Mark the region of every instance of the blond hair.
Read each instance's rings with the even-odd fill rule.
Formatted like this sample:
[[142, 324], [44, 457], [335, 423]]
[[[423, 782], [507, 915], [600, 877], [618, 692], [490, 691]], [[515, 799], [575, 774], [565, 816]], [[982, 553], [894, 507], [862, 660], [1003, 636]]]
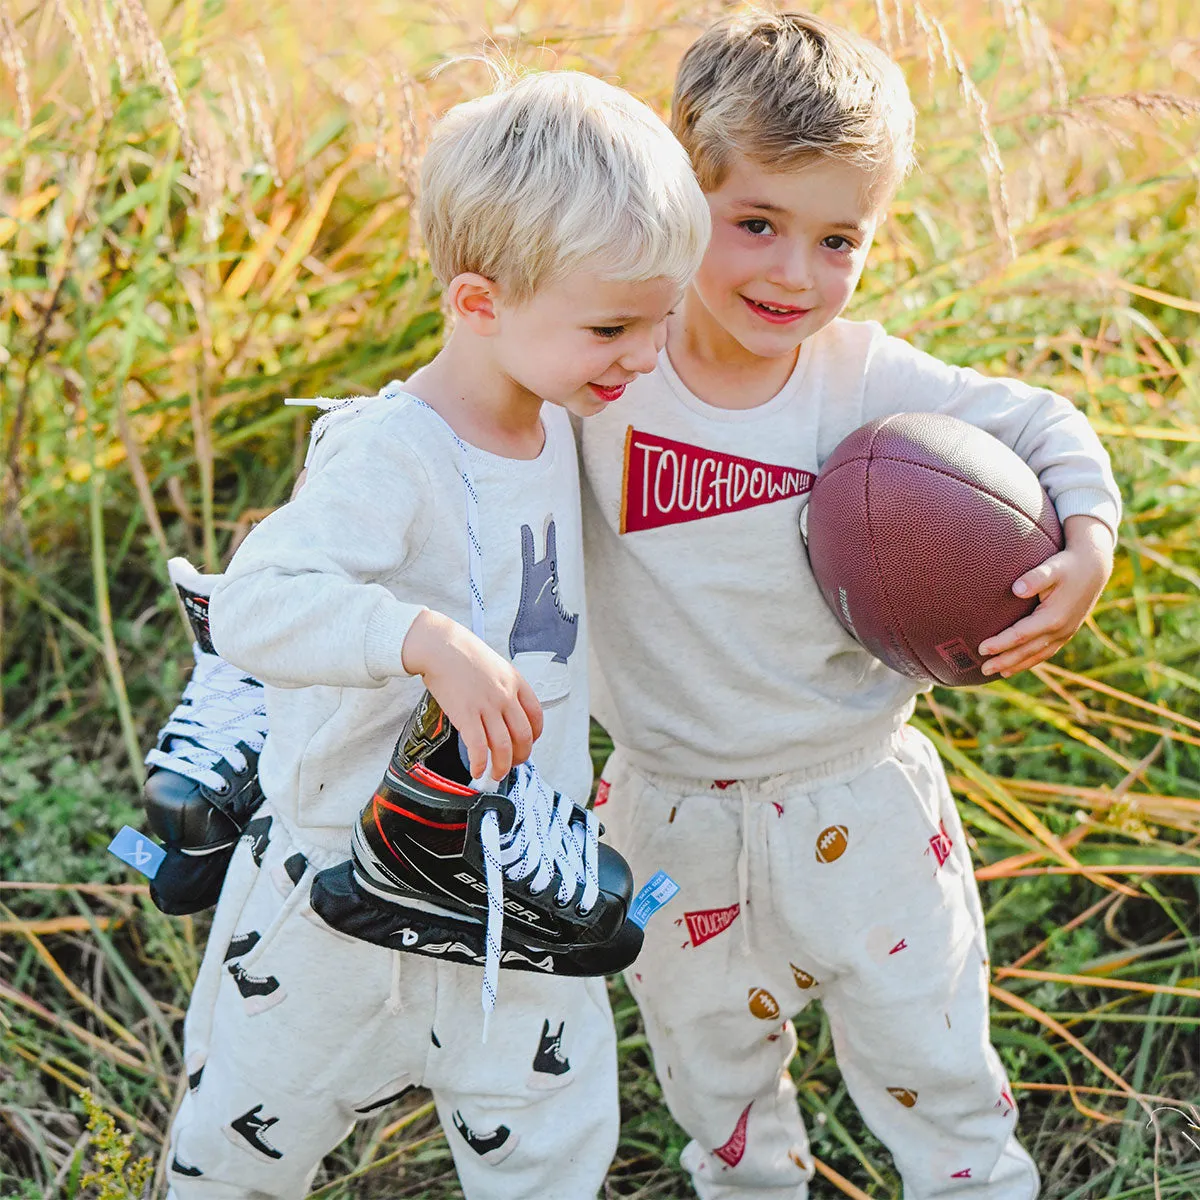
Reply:
[[615, 280], [639, 282], [665, 275], [683, 288], [699, 265], [709, 234], [708, 208], [686, 155], [662, 121], [644, 104], [616, 87], [584, 74], [566, 71], [527, 75], [482, 98], [455, 106], [436, 125], [422, 164], [420, 209], [422, 232], [434, 272], [444, 284], [462, 272], [475, 272], [496, 282], [511, 299], [523, 303], [540, 287], [588, 264]]
[[912, 168], [915, 113], [901, 69], [874, 44], [805, 12], [771, 13], [757, 11], [721, 20], [705, 31], [683, 56], [677, 77], [671, 113], [672, 129], [689, 154], [703, 188], [708, 192], [722, 185], [736, 154], [772, 171], [795, 170], [823, 156], [848, 161], [871, 172], [891, 191]]

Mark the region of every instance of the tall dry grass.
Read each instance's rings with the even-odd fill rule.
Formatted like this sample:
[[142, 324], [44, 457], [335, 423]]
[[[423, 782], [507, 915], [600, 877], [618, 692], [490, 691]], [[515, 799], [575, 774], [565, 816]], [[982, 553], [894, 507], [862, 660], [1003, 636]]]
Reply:
[[[413, 178], [422, 138], [434, 113], [487, 84], [479, 53], [604, 74], [664, 107], [680, 51], [725, 6], [660, 0], [573, 4], [370, 1], [340, 11], [306, 1], [232, 5], [205, 0], [0, 0], [0, 800], [0, 1195], [75, 1197], [115, 1134], [85, 1127], [84, 1091], [150, 1154], [162, 1183], [161, 1139], [178, 1093], [179, 1021], [203, 936], [203, 923], [162, 919], [101, 852], [112, 827], [136, 816], [141, 753], [177, 696], [186, 664], [184, 632], [164, 587], [166, 557], [181, 552], [214, 569], [256, 516], [283, 499], [304, 447], [304, 417], [279, 405], [283, 395], [366, 392], [428, 358], [440, 337], [438, 301], [412, 232]], [[1200, 871], [1200, 630], [1197, 166], [1200, 162], [1200, 13], [1188, 0], [1064, 2], [1025, 0], [852, 0], [815, 7], [882, 42], [906, 69], [918, 105], [921, 169], [901, 192], [853, 307], [946, 359], [1052, 386], [1084, 407], [1111, 449], [1128, 507], [1114, 579], [1086, 629], [1051, 665], [981, 690], [933, 693], [917, 718], [945, 755], [974, 844], [992, 938], [994, 1035], [1013, 1077], [1025, 1132], [1054, 1198], [1180, 1197], [1200, 1195], [1197, 900]], [[802, 1047], [794, 1066], [828, 1194], [895, 1196], [893, 1167], [858, 1119], [837, 1074], [819, 1009], [797, 1020]], [[361, 1128], [327, 1165], [318, 1195], [453, 1195], [448, 1152], [422, 1099]], [[616, 985], [625, 1124], [613, 1195], [686, 1196], [675, 1157], [683, 1139], [663, 1109], [632, 1003]]]

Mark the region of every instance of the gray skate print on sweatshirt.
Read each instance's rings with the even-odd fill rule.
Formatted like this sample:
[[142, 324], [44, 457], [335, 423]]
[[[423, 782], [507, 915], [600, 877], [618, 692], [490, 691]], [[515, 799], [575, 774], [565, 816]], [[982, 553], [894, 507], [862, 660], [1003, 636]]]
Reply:
[[562, 604], [557, 556], [555, 521], [551, 515], [545, 526], [545, 554], [537, 559], [533, 530], [527, 525], [521, 526], [522, 558], [522, 589], [520, 602], [509, 639], [509, 655], [517, 669], [530, 684], [543, 705], [555, 703], [564, 699], [570, 692], [568, 661], [576, 646], [578, 634], [578, 614], [566, 612]]

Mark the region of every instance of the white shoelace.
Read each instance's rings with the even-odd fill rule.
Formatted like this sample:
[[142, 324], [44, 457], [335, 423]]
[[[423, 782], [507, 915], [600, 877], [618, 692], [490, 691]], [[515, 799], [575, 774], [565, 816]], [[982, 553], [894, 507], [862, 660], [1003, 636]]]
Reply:
[[496, 1003], [504, 914], [504, 877], [515, 882], [530, 879], [529, 891], [537, 895], [550, 886], [556, 867], [561, 877], [555, 900], [564, 907], [571, 903], [581, 882], [584, 888], [577, 907], [585, 915], [596, 903], [599, 893], [597, 862], [599, 823], [593, 812], [585, 810], [584, 821], [572, 820], [574, 805], [570, 799], [549, 789], [529, 762], [516, 767], [517, 779], [508, 796], [516, 811], [511, 829], [502, 840], [496, 811], [485, 812], [481, 826], [481, 841], [484, 855], [488, 905], [485, 964], [482, 997], [484, 1016], [483, 1039], [486, 1043], [489, 1020]]
[[179, 703], [160, 732], [160, 742], [169, 749], [151, 748], [144, 761], [149, 766], [169, 769], [215, 791], [225, 791], [229, 784], [214, 768], [224, 760], [239, 772], [247, 770], [247, 761], [239, 745], [261, 752], [268, 727], [262, 686], [218, 656], [205, 653], [193, 643], [195, 667]]

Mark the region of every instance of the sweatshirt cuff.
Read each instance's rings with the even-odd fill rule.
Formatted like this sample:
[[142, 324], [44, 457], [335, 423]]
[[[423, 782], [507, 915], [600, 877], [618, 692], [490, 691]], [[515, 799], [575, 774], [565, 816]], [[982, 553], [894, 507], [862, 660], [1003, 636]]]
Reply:
[[1102, 489], [1077, 488], [1063, 493], [1056, 497], [1054, 503], [1060, 522], [1064, 522], [1069, 516], [1084, 515], [1093, 517], [1104, 523], [1112, 533], [1115, 546], [1118, 536], [1118, 528], [1120, 517], [1120, 507], [1110, 493]]
[[364, 640], [364, 658], [367, 671], [374, 679], [381, 680], [410, 674], [404, 669], [402, 658], [403, 643], [412, 624], [426, 606], [402, 603], [389, 594], [380, 599], [368, 620]]

